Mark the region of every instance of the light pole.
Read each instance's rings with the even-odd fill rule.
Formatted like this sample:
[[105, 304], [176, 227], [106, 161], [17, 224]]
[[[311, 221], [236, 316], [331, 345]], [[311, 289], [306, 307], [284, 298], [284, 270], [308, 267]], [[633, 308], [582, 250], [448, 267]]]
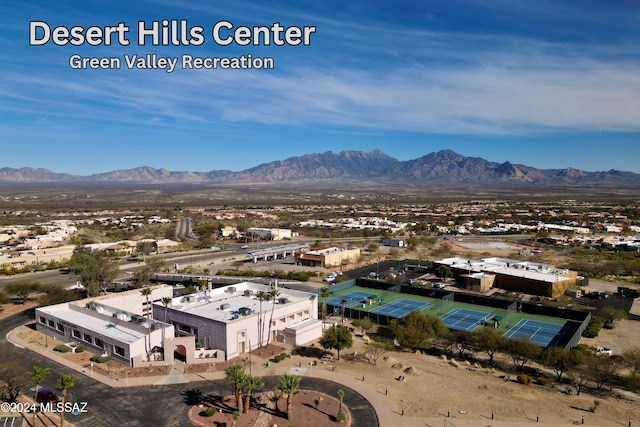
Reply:
[[90, 363], [91, 371], [91, 376], [93, 379], [93, 362]]

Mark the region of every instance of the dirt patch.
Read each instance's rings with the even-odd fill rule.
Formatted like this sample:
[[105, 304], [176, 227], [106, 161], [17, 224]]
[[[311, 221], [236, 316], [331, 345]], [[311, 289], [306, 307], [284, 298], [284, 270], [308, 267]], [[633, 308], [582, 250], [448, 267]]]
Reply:
[[[519, 422], [535, 419], [538, 414], [544, 423], [568, 424], [580, 420], [583, 415], [590, 425], [610, 425], [637, 417], [640, 412], [640, 402], [628, 398], [608, 389], [597, 391], [593, 387], [577, 396], [574, 389], [572, 395], [565, 394], [565, 389], [570, 385], [556, 382], [553, 374], [540, 367], [538, 375], [548, 378], [548, 385], [532, 384], [528, 386], [517, 383], [515, 369], [510, 375], [510, 380], [505, 380], [505, 371], [492, 368], [482, 361], [468, 363], [456, 357], [457, 366], [438, 356], [407, 352], [389, 352], [375, 365], [361, 361], [343, 360], [336, 362], [337, 371], [358, 378], [364, 375], [367, 381], [367, 386], [384, 394], [386, 388], [390, 401], [388, 407], [375, 409], [397, 411], [404, 407], [406, 415], [413, 417], [437, 417], [450, 412], [455, 417], [462, 419], [479, 419], [493, 415], [498, 419]], [[621, 348], [623, 343], [637, 344], [637, 338], [640, 334], [640, 322], [626, 320], [612, 330], [603, 330], [598, 338], [600, 343], [606, 343], [614, 348]], [[356, 351], [360, 354], [367, 354], [366, 342], [356, 337], [353, 347], [348, 351]], [[502, 366], [512, 368], [512, 360], [499, 354], [496, 359]], [[601, 401], [596, 413], [589, 412], [595, 400]]]

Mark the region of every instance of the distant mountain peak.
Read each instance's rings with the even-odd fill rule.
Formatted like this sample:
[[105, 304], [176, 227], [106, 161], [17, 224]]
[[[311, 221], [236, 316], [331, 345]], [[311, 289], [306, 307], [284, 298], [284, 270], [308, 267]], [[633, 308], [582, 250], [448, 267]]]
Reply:
[[262, 164], [239, 172], [224, 170], [214, 170], [207, 172], [174, 171], [146, 166], [85, 176], [79, 176], [53, 172], [46, 169], [24, 167], [20, 169], [0, 168], [0, 183], [31, 183], [76, 182], [81, 183], [104, 182], [153, 184], [186, 183], [211, 184], [231, 184], [311, 182], [315, 181], [358, 182], [432, 183], [442, 185], [527, 186], [560, 184], [565, 185], [578, 184], [582, 185], [603, 183], [640, 186], [640, 174], [615, 170], [604, 172], [586, 172], [572, 168], [545, 170], [506, 161], [501, 163], [493, 162], [477, 157], [467, 157], [447, 148], [412, 160], [400, 161], [377, 149], [368, 152], [355, 150], [331, 151], [307, 154]]

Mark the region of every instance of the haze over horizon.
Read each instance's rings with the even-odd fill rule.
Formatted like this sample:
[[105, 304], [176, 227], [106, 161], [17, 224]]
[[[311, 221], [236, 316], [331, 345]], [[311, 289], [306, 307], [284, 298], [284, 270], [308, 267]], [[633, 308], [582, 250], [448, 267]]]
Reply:
[[[96, 4], [75, 1], [39, 4], [10, 0], [0, 4], [1, 48], [0, 130], [3, 152], [0, 168], [43, 167], [55, 172], [86, 175], [145, 166], [180, 171], [242, 170], [294, 156], [331, 151], [378, 149], [402, 162], [445, 149], [499, 163], [508, 161], [541, 169], [575, 168], [586, 171], [620, 170], [640, 173], [640, 42], [638, 5], [624, 0], [613, 7], [597, 0], [579, 2], [542, 0], [538, 2], [462, 0], [454, 4], [413, 0], [395, 6], [380, 1], [330, 2], [295, 4], [288, 2], [220, 1], [210, 5], [191, 0], [177, 4], [164, 0], [119, 1]], [[45, 21], [52, 26], [111, 26], [123, 22], [134, 28], [138, 21], [160, 21], [164, 19], [184, 20], [207, 29], [201, 46], [103, 45], [29, 46], [29, 21]], [[72, 54], [94, 57], [155, 54], [161, 57], [235, 57], [248, 54], [275, 59], [274, 70], [142, 70], [126, 68], [103, 70], [73, 70], [68, 63]], [[220, 46], [211, 42], [210, 27], [222, 20], [241, 25], [316, 26], [309, 46]]]

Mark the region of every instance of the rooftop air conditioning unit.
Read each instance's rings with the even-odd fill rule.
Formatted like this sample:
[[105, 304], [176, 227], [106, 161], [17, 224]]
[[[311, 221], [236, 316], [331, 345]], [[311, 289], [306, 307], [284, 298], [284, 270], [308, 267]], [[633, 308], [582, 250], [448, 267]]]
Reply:
[[251, 290], [245, 290], [244, 292], [244, 296], [251, 296], [253, 295], [253, 291]]
[[282, 297], [284, 298], [279, 298], [278, 303], [281, 304], [285, 304], [289, 302], [289, 300], [290, 299]]
[[230, 309], [231, 305], [228, 303], [224, 303], [220, 305], [220, 310], [226, 310]]

